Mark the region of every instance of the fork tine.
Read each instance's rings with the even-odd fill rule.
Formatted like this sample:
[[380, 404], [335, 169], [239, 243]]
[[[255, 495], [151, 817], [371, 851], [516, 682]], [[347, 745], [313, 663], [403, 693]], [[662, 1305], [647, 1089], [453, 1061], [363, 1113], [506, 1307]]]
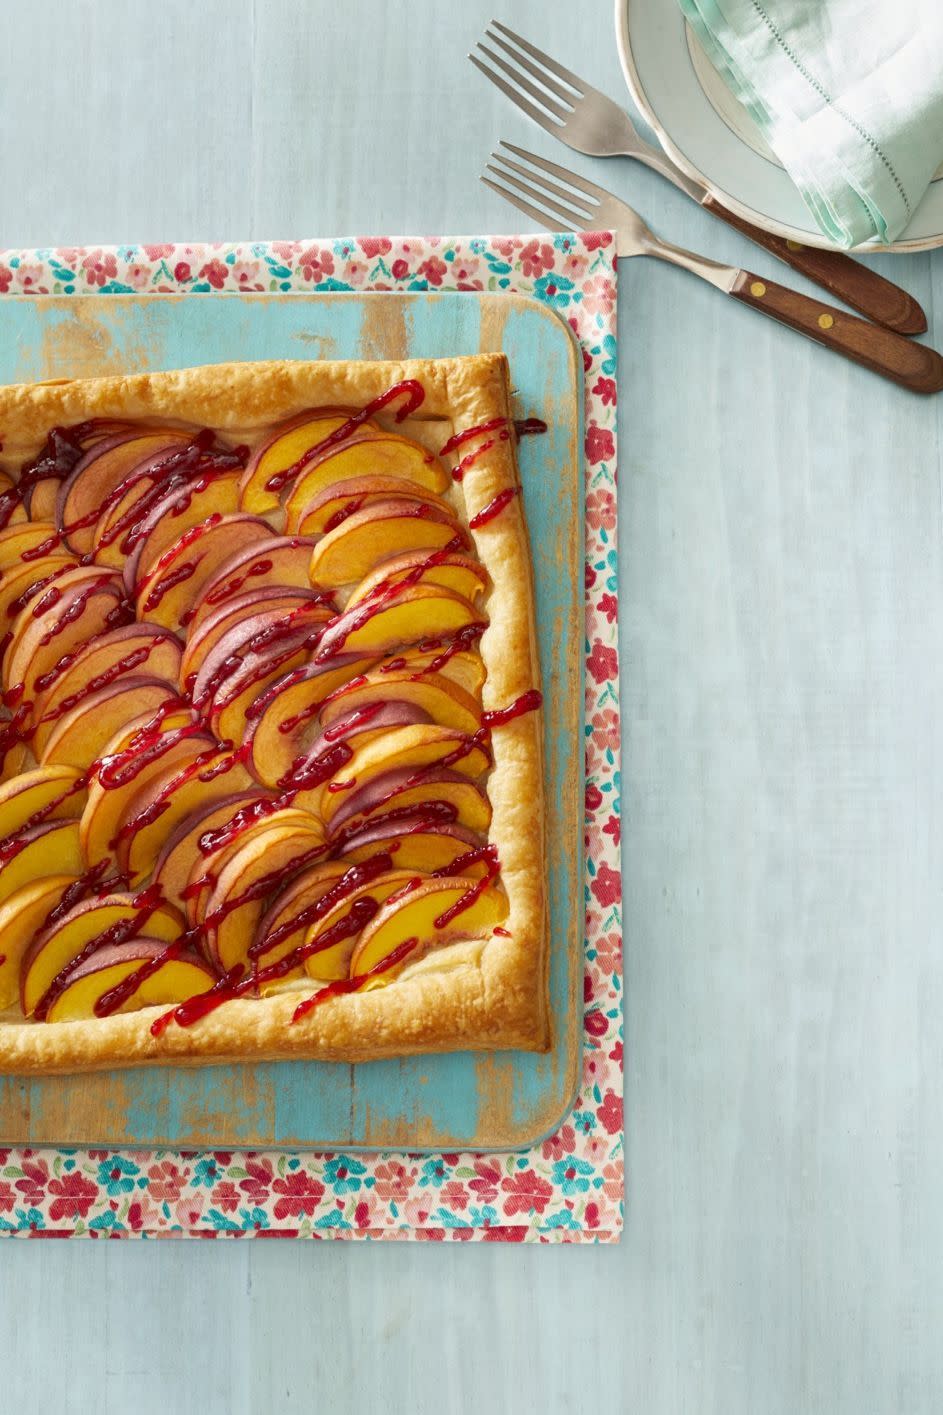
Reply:
[[530, 82], [519, 70], [486, 47], [482, 42], [476, 46], [490, 61], [504, 72], [521, 88], [558, 118], [563, 123], [572, 112], [572, 108], [565, 108], [556, 103], [549, 95]]
[[491, 155], [504, 166], [516, 172], [523, 177], [539, 183], [541, 189], [550, 192], [564, 201], [572, 202], [576, 201], [580, 205], [588, 207], [595, 204], [577, 197], [574, 191], [565, 189], [542, 177], [538, 177], [534, 172], [502, 154], [495, 153]]
[[486, 169], [494, 173], [510, 186], [525, 195], [537, 200], [549, 211], [560, 219], [570, 224], [570, 229], [579, 229], [586, 225], [586, 215], [573, 208], [569, 209], [539, 187], [532, 186], [493, 164], [486, 164]]
[[546, 88], [567, 104], [571, 109], [574, 105], [574, 94], [558, 82], [531, 60], [517, 50], [499, 35], [486, 31], [486, 38], [499, 47]]
[[483, 175], [479, 179], [488, 187], [516, 208], [537, 222], [540, 229], [564, 229], [549, 224], [547, 214], [523, 200]]
[[492, 20], [493, 27], [542, 64], [554, 75], [572, 87], [581, 96], [588, 87], [579, 77], [532, 44], [498, 21]]
[[560, 124], [538, 109], [526, 99], [512, 86], [480, 61], [474, 53], [467, 56], [476, 67], [517, 106], [549, 133], [558, 136]]
[[505, 141], [500, 139], [500, 145], [532, 164], [538, 167], [600, 202], [610, 195], [606, 190], [591, 182], [573, 171]]

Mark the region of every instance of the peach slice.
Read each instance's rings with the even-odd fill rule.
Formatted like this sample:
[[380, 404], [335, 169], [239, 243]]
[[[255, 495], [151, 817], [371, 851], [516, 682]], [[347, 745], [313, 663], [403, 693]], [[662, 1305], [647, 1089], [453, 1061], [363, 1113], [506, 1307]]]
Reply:
[[417, 487], [439, 494], [450, 485], [450, 474], [441, 462], [418, 443], [394, 434], [374, 432], [366, 437], [362, 432], [312, 459], [295, 481], [285, 501], [286, 524], [297, 524], [313, 499], [331, 485], [356, 479], [381, 476], [414, 483]]
[[197, 846], [184, 890], [187, 919], [193, 927], [202, 924], [210, 895], [227, 863], [242, 850], [250, 840], [258, 841], [270, 831], [305, 833], [314, 828], [321, 835], [320, 824], [308, 811], [292, 806], [280, 806], [274, 798], [257, 796], [235, 809], [216, 826], [202, 826], [191, 842]]
[[[311, 920], [310, 915], [346, 872], [350, 866], [333, 862], [318, 866], [303, 873], [277, 895], [258, 924], [251, 951], [261, 970], [270, 967], [302, 945]], [[286, 978], [304, 976], [303, 965], [281, 975]], [[263, 983], [261, 990], [264, 995], [267, 989]]]
[[[341, 860], [359, 864], [381, 849], [389, 853], [397, 867], [429, 873], [454, 865], [457, 860], [478, 850], [483, 844], [482, 838], [458, 825], [427, 825], [419, 811], [413, 824], [408, 820], [383, 821], [359, 831], [342, 846]], [[469, 861], [459, 873], [463, 876], [477, 877], [487, 872], [486, 861]]]
[[110, 1002], [106, 1015], [135, 1011], [149, 1006], [178, 1004], [212, 987], [217, 978], [211, 968], [193, 952], [171, 953], [165, 941], [146, 937], [137, 937], [119, 945], [104, 947], [74, 969], [68, 982], [49, 1007], [45, 1020], [50, 1023], [91, 1018], [98, 1015], [95, 1008]]
[[431, 557], [426, 551], [409, 551], [384, 560], [357, 585], [345, 604], [348, 609], [370, 597], [377, 590], [406, 580], [410, 583], [429, 583], [443, 586], [473, 602], [489, 587], [490, 582], [486, 571], [480, 562], [457, 551], [438, 558]]
[[[359, 977], [369, 973], [406, 940], [414, 937], [418, 942], [417, 950], [403, 961], [403, 966], [429, 948], [458, 937], [467, 938], [485, 937], [508, 916], [508, 900], [503, 890], [494, 885], [481, 888], [481, 882], [443, 878], [425, 883], [401, 897], [388, 901], [362, 931], [350, 962], [350, 977]], [[390, 970], [389, 977], [395, 976], [399, 968]]]
[[299, 514], [286, 517], [286, 529], [308, 535], [319, 536], [331, 530], [351, 514], [379, 501], [395, 500], [432, 505], [449, 514], [454, 514], [448, 502], [418, 483], [401, 478], [373, 474], [330, 484], [314, 495]]
[[239, 470], [209, 473], [197, 469], [190, 472], [184, 481], [168, 482], [166, 489], [144, 480], [101, 519], [96, 530], [94, 551], [96, 562], [122, 568], [127, 592], [132, 594], [140, 565], [154, 562], [185, 532], [215, 514], [230, 514], [238, 509]]
[[98, 635], [127, 621], [129, 607], [124, 599], [120, 578], [113, 572], [92, 565], [68, 571], [19, 613], [13, 623], [10, 642], [3, 663], [4, 687], [23, 684], [26, 697], [31, 698], [57, 678], [62, 664]]
[[392, 772], [404, 771], [412, 773], [412, 784], [421, 785], [429, 767], [450, 768], [460, 775], [472, 779], [481, 777], [491, 766], [490, 752], [473, 737], [459, 731], [431, 724], [416, 724], [395, 729], [374, 740], [355, 744], [352, 755], [322, 789], [318, 803], [319, 813], [328, 830], [344, 798], [343, 787], [351, 781], [358, 792], [366, 791], [374, 780], [388, 776]]
[[379, 561], [401, 552], [423, 550], [430, 554], [452, 545], [457, 549], [467, 545], [467, 537], [450, 510], [419, 501], [385, 500], [379, 501], [351, 514], [317, 542], [311, 557], [310, 574], [312, 583], [332, 588], [357, 582], [374, 569]]
[[34, 935], [43, 928], [50, 914], [62, 901], [67, 889], [77, 881], [75, 875], [53, 875], [24, 884], [0, 904], [0, 1004], [0, 1013], [16, 1001], [19, 995], [20, 964]]
[[185, 430], [168, 428], [160, 430], [124, 432], [98, 442], [81, 458], [59, 489], [55, 522], [66, 534], [70, 546], [81, 555], [93, 550], [96, 525], [108, 508], [108, 501], [136, 471], [160, 456], [179, 448], [192, 440], [192, 435]]
[[378, 603], [360, 604], [338, 616], [326, 630], [319, 646], [315, 661], [323, 664], [339, 653], [349, 654], [355, 652], [380, 656], [404, 645], [451, 640], [463, 631], [487, 627], [470, 602], [440, 586], [428, 585], [398, 586], [391, 596]]
[[261, 616], [248, 618], [228, 631], [208, 653], [197, 674], [192, 691], [193, 705], [209, 719], [213, 730], [221, 740], [241, 741], [246, 731], [246, 712], [270, 684], [290, 671], [307, 663], [319, 641], [330, 612], [314, 600], [291, 610], [271, 609]]
[[268, 616], [270, 610], [275, 610], [280, 615], [288, 614], [306, 604], [320, 603], [321, 597], [317, 591], [289, 588], [269, 587], [245, 590], [208, 612], [204, 606], [196, 611], [187, 631], [187, 640], [180, 666], [179, 682], [183, 685], [193, 685], [199, 670], [210, 651], [230, 630], [245, 622], [251, 616]]
[[323, 831], [313, 817], [308, 817], [304, 827], [299, 824], [270, 828], [245, 840], [220, 871], [206, 905], [202, 928], [208, 955], [221, 970], [227, 971], [237, 963], [245, 963], [268, 898], [281, 888], [290, 875], [315, 862], [324, 849]]
[[3, 525], [8, 526], [24, 523], [27, 518], [27, 511], [20, 497], [15, 482], [4, 472], [0, 471], [0, 496], [5, 498], [10, 497], [9, 501], [4, 502], [8, 509], [8, 515]]
[[0, 570], [4, 573], [24, 562], [21, 557], [25, 553], [33, 552], [50, 542], [50, 549], [59, 544], [55, 525], [50, 521], [24, 521], [9, 525], [0, 531]]
[[69, 766], [85, 772], [99, 758], [109, 740], [131, 719], [143, 713], [152, 714], [176, 701], [176, 695], [172, 686], [161, 678], [133, 675], [118, 680], [81, 699], [47, 727], [40, 757], [42, 764]]
[[[247, 465], [240, 490], [240, 505], [242, 510], [257, 514], [278, 510], [280, 503], [279, 489], [268, 489], [266, 483], [273, 477], [284, 476], [304, 458], [342, 428], [358, 410], [352, 408], [327, 407], [307, 410], [294, 416], [274, 429], [255, 450]], [[376, 435], [379, 431], [370, 421], [360, 424], [360, 432], [367, 437]]]
[[57, 551], [34, 561], [14, 565], [0, 574], [0, 640], [8, 644], [13, 621], [24, 606], [47, 589], [58, 583], [66, 572], [79, 567], [76, 559], [63, 551]]
[[144, 714], [112, 738], [105, 748], [102, 764], [92, 774], [88, 789], [88, 801], [80, 821], [82, 845], [90, 867], [112, 858], [118, 833], [135, 808], [135, 800], [154, 779], [172, 768], [183, 768], [215, 744], [191, 713], [171, 714], [155, 729], [154, 714]]
[[153, 881], [159, 885], [165, 897], [178, 899], [182, 896], [195, 867], [208, 859], [210, 852], [201, 851], [200, 841], [205, 835], [233, 821], [238, 811], [253, 802], [267, 799], [258, 792], [247, 791], [204, 802], [178, 823], [163, 845], [154, 866]]
[[422, 783], [410, 784], [417, 773], [413, 768], [399, 769], [374, 778], [363, 786], [344, 793], [332, 816], [332, 838], [342, 846], [357, 829], [377, 823], [387, 814], [396, 820], [417, 816], [427, 819], [430, 824], [455, 823], [477, 834], [486, 835], [491, 819], [491, 807], [486, 793], [472, 781], [449, 768], [431, 767], [422, 772]]
[[170, 943], [177, 939], [183, 931], [183, 918], [171, 905], [157, 903], [150, 893], [135, 895], [123, 891], [84, 899], [68, 910], [52, 925], [34, 937], [24, 956], [21, 971], [21, 1003], [24, 1015], [31, 1017], [58, 975], [88, 950], [90, 955], [99, 946], [103, 948], [137, 936], [146, 930], [148, 936]]
[[258, 517], [239, 514], [223, 517], [217, 514], [187, 531], [154, 561], [141, 565], [141, 578], [135, 588], [137, 618], [151, 620], [173, 630], [187, 625], [203, 588], [229, 558], [242, 549], [252, 547], [262, 552], [267, 541], [274, 538], [272, 527]]
[[374, 740], [392, 730], [407, 726], [431, 722], [428, 714], [413, 704], [403, 701], [392, 700], [373, 702], [340, 718], [329, 728], [321, 732], [304, 752], [303, 759], [313, 762], [323, 757], [339, 742], [343, 741], [350, 747], [355, 740], [358, 746]]
[[[74, 656], [48, 684], [34, 695], [31, 717], [36, 726], [33, 744], [37, 755], [42, 757], [49, 739], [62, 717], [87, 700], [89, 696], [126, 678], [143, 674], [150, 679], [159, 678], [170, 684], [176, 682], [181, 654], [180, 641], [166, 629], [150, 624], [130, 624], [102, 633], [76, 652]], [[145, 703], [136, 712], [143, 712], [149, 704]]]
[[338, 654], [326, 663], [310, 663], [295, 669], [270, 683], [246, 711], [246, 734], [251, 743], [253, 774], [266, 785], [275, 787], [286, 777], [295, 761], [305, 754], [305, 745], [318, 735], [317, 717], [324, 701], [336, 688], [362, 674], [375, 663], [377, 659], [356, 655]]
[[193, 625], [244, 590], [277, 587], [310, 590], [309, 568], [313, 541], [305, 536], [284, 536], [266, 540], [263, 546], [246, 546], [224, 562], [203, 588], [198, 599], [194, 601], [194, 612], [191, 621]]
[[56, 874], [80, 875], [86, 866], [80, 843], [79, 822], [73, 819], [50, 820], [28, 828], [11, 841], [4, 841], [0, 846], [0, 903], [27, 883]]
[[363, 903], [368, 900], [378, 907], [391, 897], [415, 885], [421, 877], [407, 869], [388, 870], [351, 890], [308, 929], [303, 943], [306, 950], [320, 943], [325, 945], [308, 954], [304, 961], [305, 970], [310, 977], [328, 981], [347, 977], [350, 963], [362, 927], [372, 915]]
[[431, 722], [465, 732], [475, 732], [480, 726], [481, 710], [480, 703], [460, 685], [440, 674], [430, 672], [417, 676], [407, 668], [390, 671], [388, 666], [387, 671], [374, 670], [335, 691], [325, 703], [321, 712], [321, 725], [329, 728], [352, 713], [372, 709], [374, 705], [395, 702], [412, 704], [423, 711]]
[[22, 737], [22, 726], [14, 721], [10, 713], [5, 709], [0, 709], [0, 781], [7, 781], [23, 770], [29, 751], [26, 741]]
[[179, 824], [186, 819], [205, 801], [216, 801], [247, 790], [254, 784], [236, 751], [208, 747], [187, 762], [167, 770], [149, 781], [133, 798], [132, 814], [123, 821], [117, 836], [116, 857], [120, 868], [134, 887], [151, 874], [163, 845]]
[[5, 842], [28, 827], [39, 824], [46, 820], [79, 817], [84, 807], [86, 793], [83, 773], [68, 766], [44, 765], [22, 773], [0, 785], [0, 842]]

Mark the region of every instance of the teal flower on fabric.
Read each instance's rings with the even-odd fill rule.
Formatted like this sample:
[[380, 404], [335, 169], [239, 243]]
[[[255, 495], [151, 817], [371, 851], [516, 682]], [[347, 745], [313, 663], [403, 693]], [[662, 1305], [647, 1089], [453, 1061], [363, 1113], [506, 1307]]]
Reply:
[[351, 1226], [339, 1210], [333, 1210], [321, 1218], [317, 1219], [314, 1225], [315, 1229], [349, 1229]]
[[197, 1186], [204, 1185], [211, 1188], [221, 1177], [219, 1166], [214, 1156], [210, 1155], [202, 1158], [195, 1165], [192, 1178], [192, 1183]]
[[105, 1231], [126, 1232], [125, 1228], [113, 1210], [109, 1209], [90, 1220], [89, 1229], [97, 1231]]
[[361, 1178], [366, 1172], [366, 1166], [353, 1158], [340, 1154], [325, 1164], [323, 1178], [326, 1185], [333, 1188], [334, 1192], [340, 1194], [358, 1191], [361, 1187]]
[[270, 1225], [268, 1216], [265, 1210], [256, 1206], [251, 1209], [244, 1208], [239, 1210], [239, 1214], [241, 1222], [240, 1227], [244, 1229], [253, 1229], [257, 1230], [268, 1229]]
[[571, 1119], [574, 1129], [588, 1135], [594, 1130], [596, 1123], [596, 1118], [592, 1111], [574, 1111]]
[[489, 1227], [498, 1223], [498, 1212], [492, 1205], [478, 1206], [470, 1206], [469, 1213], [472, 1226], [477, 1227]]
[[543, 1226], [546, 1230], [566, 1228], [567, 1229], [579, 1229], [580, 1225], [570, 1210], [564, 1209], [550, 1216]]
[[588, 1176], [593, 1174], [593, 1165], [571, 1154], [559, 1160], [554, 1164], [552, 1174], [553, 1183], [561, 1188], [563, 1194], [568, 1195], [587, 1191], [590, 1186]]
[[617, 367], [617, 344], [616, 339], [612, 334], [607, 334], [602, 341], [602, 348], [605, 354], [601, 367], [602, 374], [614, 375]]
[[582, 296], [575, 289], [574, 282], [567, 277], [557, 273], [552, 272], [538, 278], [534, 283], [534, 294], [537, 298], [554, 307], [560, 309], [566, 308], [571, 302], [578, 302]]
[[98, 1163], [98, 1184], [112, 1197], [132, 1191], [135, 1184], [135, 1179], [139, 1172], [138, 1166], [124, 1156], [112, 1155]]
[[34, 1207], [27, 1209], [15, 1209], [19, 1229], [25, 1228], [43, 1230], [46, 1226], [42, 1212]]
[[240, 1232], [243, 1226], [233, 1219], [226, 1216], [216, 1209], [210, 1209], [207, 1216], [214, 1229], [220, 1231]]
[[419, 1181], [421, 1186], [426, 1187], [431, 1185], [437, 1188], [441, 1186], [449, 1176], [447, 1167], [443, 1158], [434, 1158], [427, 1161], [422, 1170]]

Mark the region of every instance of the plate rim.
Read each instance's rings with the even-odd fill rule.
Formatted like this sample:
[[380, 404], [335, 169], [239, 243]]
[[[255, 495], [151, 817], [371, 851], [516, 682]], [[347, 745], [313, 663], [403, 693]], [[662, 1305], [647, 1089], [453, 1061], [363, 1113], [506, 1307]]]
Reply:
[[821, 249], [848, 254], [911, 254], [943, 247], [943, 231], [934, 236], [883, 243], [874, 239], [849, 248], [840, 247], [829, 241], [819, 232], [792, 226], [774, 219], [743, 202], [721, 186], [695, 165], [676, 145], [656, 114], [645, 91], [632, 52], [629, 15], [632, 0], [614, 0], [614, 16], [617, 48], [624, 80], [634, 103], [642, 116], [655, 133], [662, 149], [689, 178], [703, 186], [711, 196], [748, 222], [784, 239]]

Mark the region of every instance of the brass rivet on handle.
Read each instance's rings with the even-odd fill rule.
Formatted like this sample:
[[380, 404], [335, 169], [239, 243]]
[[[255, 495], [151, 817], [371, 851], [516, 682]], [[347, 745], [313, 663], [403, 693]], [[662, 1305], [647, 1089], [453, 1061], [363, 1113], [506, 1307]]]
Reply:
[[818, 324], [821, 329], [825, 330], [830, 329], [834, 323], [833, 315], [827, 313], [823, 313], [818, 318]]
[[787, 240], [786, 243], [788, 249], [792, 251], [799, 251], [803, 249], [802, 244], [792, 240]]
[[766, 293], [766, 285], [760, 281], [753, 281], [750, 286], [750, 294], [757, 298], [762, 298]]

